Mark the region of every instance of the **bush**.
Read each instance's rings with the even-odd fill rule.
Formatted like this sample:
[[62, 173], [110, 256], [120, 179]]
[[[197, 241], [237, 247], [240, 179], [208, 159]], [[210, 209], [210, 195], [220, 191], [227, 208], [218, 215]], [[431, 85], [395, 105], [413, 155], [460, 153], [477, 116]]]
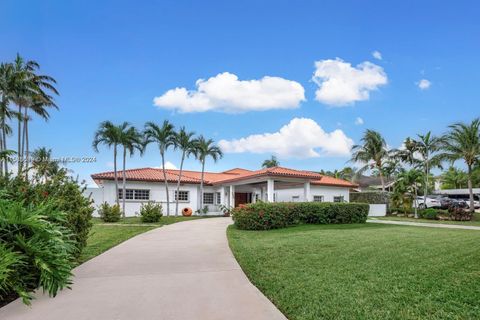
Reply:
[[418, 210], [418, 214], [420, 218], [428, 219], [432, 220], [436, 220], [438, 215], [438, 210], [433, 208], [429, 208], [422, 210]]
[[390, 201], [390, 196], [389, 192], [375, 191], [366, 191], [362, 192], [351, 192], [349, 196], [350, 201], [357, 203], [380, 204], [386, 204], [388, 205]]
[[25, 207], [23, 203], [7, 200], [0, 200], [0, 301], [20, 296], [25, 304], [29, 304], [32, 298], [30, 292], [40, 287], [51, 296], [55, 296], [59, 290], [66, 288], [71, 284], [72, 270], [74, 263], [74, 256], [76, 249], [74, 236], [70, 230], [63, 226], [66, 222], [67, 217], [65, 213], [52, 209], [55, 205], [50, 202], [35, 207], [31, 206]]
[[62, 221], [62, 225], [70, 229], [76, 242], [77, 249], [75, 254], [78, 257], [85, 246], [92, 224], [91, 220], [94, 209], [91, 200], [83, 196], [84, 186], [76, 180], [66, 175], [65, 171], [61, 171], [44, 183], [32, 183], [20, 177], [10, 178], [6, 176], [0, 178], [0, 192], [2, 192], [2, 198], [21, 203], [26, 207], [41, 205], [48, 202], [52, 210], [61, 211], [65, 213], [66, 219]]
[[106, 202], [104, 202], [104, 203], [100, 205], [98, 209], [98, 213], [101, 219], [105, 222], [117, 222], [120, 220], [121, 214], [120, 206], [116, 204], [111, 206]]
[[369, 208], [369, 204], [349, 203], [322, 203], [314, 202], [292, 203], [272, 203], [258, 202], [254, 204], [249, 204], [232, 210], [232, 216], [235, 224], [239, 229], [252, 230], [266, 230], [286, 227], [302, 223], [317, 224], [334, 224], [357, 223], [365, 223], [368, 215]]
[[163, 215], [162, 211], [162, 207], [160, 203], [157, 203], [150, 201], [141, 205], [140, 211], [141, 221], [146, 223], [159, 222], [161, 218]]

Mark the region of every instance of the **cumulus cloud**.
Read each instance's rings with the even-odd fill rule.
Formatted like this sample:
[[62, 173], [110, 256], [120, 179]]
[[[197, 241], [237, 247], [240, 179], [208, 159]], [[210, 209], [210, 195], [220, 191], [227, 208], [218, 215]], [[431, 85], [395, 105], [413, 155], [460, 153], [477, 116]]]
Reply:
[[[178, 169], [172, 162], [168, 161], [166, 161], [165, 164], [165, 169], [169, 169], [176, 170]], [[153, 167], [157, 169], [162, 169], [162, 166], [158, 166], [160, 167]]]
[[364, 124], [364, 120], [360, 117], [357, 117], [355, 120], [355, 125], [362, 125]]
[[176, 110], [182, 113], [213, 111], [218, 111], [230, 113], [238, 113], [250, 111], [260, 111], [274, 109], [291, 109], [299, 107], [300, 103], [305, 100], [304, 88], [300, 83], [282, 78], [267, 76], [257, 80], [239, 80], [235, 74], [224, 72], [208, 79], [200, 79], [196, 81], [196, 90], [188, 90], [183, 87], [169, 90], [162, 95], [154, 98], [154, 105], [165, 109]]
[[323, 156], [346, 156], [350, 154], [350, 150], [353, 144], [353, 140], [346, 136], [342, 130], [338, 129], [331, 132], [325, 132], [314, 120], [307, 118], [295, 118], [276, 132], [251, 135], [243, 138], [230, 140], [223, 140], [219, 141], [219, 146], [224, 152], [231, 153], [272, 153], [283, 158], [307, 158]]
[[387, 84], [388, 80], [387, 76], [382, 67], [366, 61], [355, 66], [338, 58], [334, 60], [330, 59], [317, 61], [315, 63], [316, 70], [312, 79], [319, 87], [316, 91], [316, 100], [327, 105], [339, 107], [353, 104], [357, 101], [369, 100], [370, 92], [376, 90], [381, 86]]
[[376, 50], [372, 52], [372, 56], [376, 59], [378, 60], [382, 60], [383, 59], [382, 56], [381, 52], [380, 52]]
[[431, 82], [429, 80], [425, 79], [421, 79], [418, 83], [417, 81], [417, 86], [422, 90], [426, 90], [430, 88], [431, 84]]

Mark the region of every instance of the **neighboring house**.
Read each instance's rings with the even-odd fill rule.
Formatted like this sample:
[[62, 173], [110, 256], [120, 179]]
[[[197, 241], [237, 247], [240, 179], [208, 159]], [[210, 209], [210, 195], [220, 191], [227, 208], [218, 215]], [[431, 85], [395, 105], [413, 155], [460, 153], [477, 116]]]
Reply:
[[[217, 173], [205, 172], [204, 177], [204, 185], [203, 204], [208, 208], [208, 214], [221, 214], [220, 206], [234, 207], [242, 204], [255, 202], [259, 200], [270, 202], [322, 201], [329, 202], [349, 202], [349, 188], [355, 188], [357, 185], [347, 181], [326, 176], [314, 172], [297, 170], [280, 167], [275, 167], [253, 171], [237, 168]], [[126, 216], [133, 216], [138, 213], [142, 203], [153, 201], [162, 203], [164, 210], [166, 210], [166, 196], [163, 173], [161, 169], [151, 168], [136, 169], [126, 170]], [[179, 174], [179, 170], [168, 170], [167, 172], [167, 180], [169, 184], [170, 202], [170, 214], [175, 214], [175, 202], [177, 195], [180, 201], [179, 211], [186, 207], [190, 208], [195, 212], [201, 208], [200, 193], [200, 186], [201, 172], [183, 170], [179, 195], [176, 194], [176, 184]], [[111, 204], [115, 203], [114, 172], [92, 174], [93, 181], [100, 187], [96, 190], [88, 189], [85, 194], [91, 194], [96, 206], [105, 201]], [[122, 172], [118, 171], [119, 197], [122, 198]]]

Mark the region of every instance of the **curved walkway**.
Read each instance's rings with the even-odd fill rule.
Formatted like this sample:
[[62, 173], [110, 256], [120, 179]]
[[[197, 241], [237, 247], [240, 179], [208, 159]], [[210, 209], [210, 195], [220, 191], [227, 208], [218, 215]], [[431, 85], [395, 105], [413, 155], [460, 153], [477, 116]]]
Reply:
[[158, 228], [135, 237], [125, 242], [76, 268], [73, 290], [63, 290], [55, 299], [39, 294], [31, 307], [24, 306], [18, 299], [0, 310], [0, 320], [18, 320], [50, 320], [147, 319], [206, 319], [210, 320], [221, 319], [286, 319], [262, 293], [250, 283], [234, 258], [228, 246], [226, 235], [226, 228], [231, 222], [231, 218], [211, 218], [182, 222]]
[[399, 225], [415, 226], [424, 227], [443, 228], [452, 229], [478, 230], [480, 230], [480, 227], [476, 226], [459, 225], [453, 224], [430, 223], [422, 222], [403, 221], [389, 220], [372, 219], [368, 219], [367, 222], [372, 223], [388, 224]]

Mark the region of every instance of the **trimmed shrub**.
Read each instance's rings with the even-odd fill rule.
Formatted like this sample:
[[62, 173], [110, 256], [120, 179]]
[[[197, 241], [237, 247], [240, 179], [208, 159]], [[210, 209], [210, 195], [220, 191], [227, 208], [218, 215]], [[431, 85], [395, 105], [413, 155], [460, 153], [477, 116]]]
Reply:
[[120, 206], [116, 204], [111, 206], [106, 202], [104, 202], [104, 203], [100, 205], [98, 209], [98, 213], [101, 219], [105, 222], [117, 222], [120, 220], [121, 214]]
[[249, 204], [232, 210], [232, 216], [235, 224], [239, 229], [250, 230], [266, 230], [286, 227], [302, 223], [317, 224], [336, 224], [359, 223], [365, 223], [368, 215], [369, 208], [369, 204], [349, 203], [324, 203], [314, 202], [292, 203], [272, 203], [258, 202], [254, 204]]
[[432, 220], [436, 220], [438, 215], [438, 210], [433, 208], [429, 208], [422, 210], [418, 210], [418, 214], [420, 218], [428, 219]]
[[365, 191], [363, 192], [351, 192], [349, 196], [350, 201], [357, 203], [380, 204], [389, 204], [390, 200], [390, 196], [389, 192], [375, 191]]
[[162, 207], [160, 203], [156, 203], [152, 201], [150, 201], [141, 205], [140, 211], [141, 221], [147, 223], [159, 222], [161, 218], [163, 215], [162, 211]]

